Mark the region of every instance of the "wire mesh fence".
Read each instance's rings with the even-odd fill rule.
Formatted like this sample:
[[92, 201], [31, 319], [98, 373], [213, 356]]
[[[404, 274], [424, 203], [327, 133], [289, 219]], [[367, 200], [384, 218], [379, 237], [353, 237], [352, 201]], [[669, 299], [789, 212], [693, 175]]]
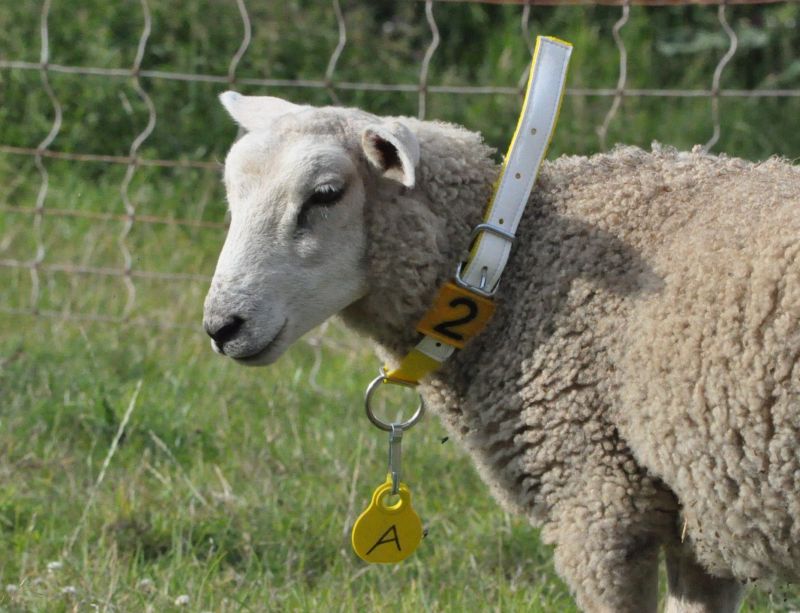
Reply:
[[[724, 100], [769, 101], [779, 116], [795, 115], [800, 97], [800, 64], [791, 61], [779, 80], [766, 75], [724, 86], [736, 60], [746, 68], [751, 54], [765, 54], [764, 36], [799, 17], [795, 3], [776, 0], [524, 1], [413, 0], [374, 13], [382, 25], [377, 37], [362, 8], [337, 0], [313, 6], [328, 17], [313, 30], [324, 34], [315, 48], [316, 69], [286, 69], [276, 60], [257, 73], [241, 69], [245, 60], [255, 65], [254, 32], [271, 17], [242, 0], [210, 3], [211, 8], [235, 13], [239, 29], [217, 71], [179, 69], [157, 57], [169, 53], [167, 42], [152, 40], [159, 27], [153, 9], [167, 10], [153, 0], [120, 3], [138, 29], [129, 63], [103, 66], [70, 61], [63, 36], [55, 47], [55, 31], [82, 14], [54, 13], [59, 0], [45, 0], [35, 8], [24, 8], [37, 23], [14, 58], [8, 48], [0, 58], [0, 70], [6, 83], [20, 83], [47, 101], [38, 103], [49, 122], [9, 136], [9, 130], [0, 130], [0, 172], [6, 175], [0, 205], [5, 220], [0, 227], [0, 272], [5, 272], [0, 310], [7, 316], [33, 316], [118, 323], [133, 322], [163, 328], [198, 328], [200, 302], [225, 228], [219, 183], [220, 159], [230, 139], [215, 139], [210, 147], [182, 150], [179, 141], [166, 146], [156, 130], [169, 132], [179, 117], [202, 134], [213, 122], [205, 108], [180, 109], [184, 103], [159, 92], [162, 83], [219, 91], [228, 88], [280, 95], [321, 103], [364, 104], [371, 110], [462, 121], [472, 128], [508, 133], [510, 122], [497, 121], [490, 104], [477, 113], [464, 101], [487, 98], [506, 109], [515, 109], [523, 90], [533, 38], [542, 25], [559, 23], [578, 10], [589, 25], [597, 18], [597, 37], [608, 49], [601, 82], [578, 75], [566, 93], [576, 110], [590, 104], [589, 119], [573, 129], [590, 146], [564, 144], [560, 151], [604, 150], [625, 134], [626, 102], [648, 100], [643, 113], [659, 114], [683, 101], [704, 105], [703, 147], [715, 150], [726, 131]], [[630, 48], [626, 32], [635, 11], [649, 11], [639, 24], [656, 11], [671, 11], [675, 19], [714, 20], [716, 32], [705, 31], [707, 37], [661, 44], [671, 53], [695, 46], [714, 70], [696, 76], [702, 86], [659, 85], [658, 66], [643, 77], [641, 45]], [[459, 32], [453, 22], [455, 11], [485, 25], [486, 37], [495, 36], [497, 22], [516, 24], [505, 28], [497, 62], [507, 68], [467, 71], [463, 80], [452, 45]], [[93, 151], [94, 143], [67, 136], [92, 115], [100, 136], [109, 115], [129, 116], [133, 135], [124, 143], [114, 140], [114, 152]], [[388, 65], [381, 78], [359, 79], [359, 63], [369, 59], [360, 48], [372, 43], [390, 48], [405, 36], [413, 40], [408, 57], [398, 53], [405, 69], [396, 75]], [[71, 117], [69, 87], [98, 79], [118, 92], [118, 107], [89, 103]], [[29, 98], [6, 96], [5, 126], [29, 123]], [[763, 133], [762, 126], [752, 126], [748, 135], [766, 140], [763, 149], [793, 155], [792, 144], [782, 150]], [[194, 203], [171, 208], [154, 204], [163, 199], [180, 200], [184, 191]], [[101, 279], [113, 282], [105, 295], [94, 291]], [[638, 137], [645, 142], [657, 135], [639, 127]], [[281, 25], [271, 42], [282, 46]], [[783, 50], [792, 61], [793, 50]]]

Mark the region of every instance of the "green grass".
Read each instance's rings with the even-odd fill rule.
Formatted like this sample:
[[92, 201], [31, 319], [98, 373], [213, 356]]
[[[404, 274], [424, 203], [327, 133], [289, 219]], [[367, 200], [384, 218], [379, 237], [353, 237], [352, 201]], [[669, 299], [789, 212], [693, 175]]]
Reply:
[[[121, 324], [27, 316], [0, 317], [0, 608], [2, 612], [87, 610], [91, 605], [119, 611], [172, 611], [179, 596], [189, 596], [189, 611], [348, 611], [397, 609], [403, 611], [575, 611], [566, 588], [552, 568], [551, 551], [539, 542], [536, 529], [498, 509], [463, 453], [431, 415], [404, 438], [404, 466], [417, 509], [430, 533], [415, 555], [398, 567], [373, 567], [363, 564], [350, 550], [347, 531], [386, 472], [387, 436], [371, 427], [363, 414], [362, 394], [377, 365], [365, 343], [335, 324], [298, 344], [276, 365], [266, 369], [244, 369], [213, 354], [199, 326], [205, 281], [155, 282], [137, 279], [133, 316], [147, 319]], [[137, 225], [126, 240], [138, 266], [164, 271], [194, 270], [210, 274], [223, 231]], [[117, 264], [119, 224], [45, 217], [40, 231], [49, 261]], [[120, 316], [128, 293], [118, 278], [40, 272], [39, 308]], [[113, 182], [91, 185], [56, 171], [50, 189], [62, 201], [96, 211], [120, 199]], [[28, 216], [0, 216], [6, 251], [23, 258], [36, 250]], [[28, 307], [31, 282], [28, 270], [0, 268], [4, 306]], [[800, 593], [753, 594], [746, 611], [788, 611], [800, 607]], [[143, 198], [154, 191], [181, 207], [168, 181], [146, 176], [134, 182], [132, 197]], [[188, 199], [219, 189], [215, 180], [179, 183]], [[128, 410], [130, 416], [101, 481], [99, 477]], [[153, 322], [187, 326], [161, 329]]]
[[[172, 610], [177, 596], [188, 595], [190, 610], [413, 611], [574, 611], [565, 586], [553, 572], [550, 550], [540, 544], [535, 530], [498, 509], [455, 442], [441, 442], [446, 433], [431, 416], [404, 438], [404, 465], [415, 505], [430, 533], [413, 557], [397, 567], [365, 566], [349, 549], [347, 530], [385, 473], [386, 436], [370, 426], [362, 413], [361, 392], [376, 364], [362, 344], [337, 326], [296, 346], [276, 367], [246, 370], [212, 354], [200, 331], [167, 331], [93, 323], [73, 324], [39, 318], [4, 318], [0, 327], [2, 408], [0, 418], [0, 586], [15, 586], [0, 592], [0, 611], [83, 611], [93, 604], [121, 611]], [[746, 611], [788, 611], [800, 606], [800, 594], [752, 595]], [[99, 472], [134, 396], [130, 418], [101, 483]], [[319, 369], [313, 384], [309, 381], [317, 361]], [[62, 568], [47, 570], [50, 562], [60, 562]]]
[[[72, 325], [37, 318], [3, 322], [1, 332], [3, 408], [0, 435], [0, 578], [18, 590], [0, 595], [0, 605], [9, 610], [70, 610], [72, 598], [83, 604], [111, 604], [118, 610], [168, 610], [178, 595], [189, 595], [192, 610], [379, 610], [397, 603], [399, 610], [474, 610], [477, 602], [507, 610], [562, 609], [570, 605], [564, 587], [553, 574], [548, 551], [537, 544], [535, 531], [504, 514], [492, 503], [466, 459], [453, 442], [442, 443], [443, 429], [431, 418], [405, 437], [405, 466], [418, 509], [430, 533], [413, 558], [399, 567], [367, 567], [350, 552], [346, 531], [385, 473], [386, 437], [369, 425], [360, 406], [361, 391], [375, 365], [358, 343], [337, 328], [315, 347], [303, 342], [271, 370], [243, 370], [212, 354], [199, 333], [111, 327], [100, 324]], [[139, 392], [121, 443], [100, 486], [95, 487], [100, 469], [138, 385]], [[314, 386], [308, 380], [316, 358], [321, 364]], [[61, 594], [66, 585], [76, 588], [74, 598]], [[52, 561], [63, 562], [61, 569], [47, 571]]]
[[[274, 368], [245, 370], [213, 354], [199, 325], [206, 281], [163, 282], [135, 279], [134, 323], [120, 324], [26, 316], [0, 317], [0, 611], [68, 611], [96, 605], [122, 611], [171, 610], [178, 596], [189, 596], [189, 610], [462, 610], [572, 610], [566, 588], [554, 574], [549, 551], [538, 544], [535, 531], [519, 519], [507, 516], [493, 503], [467, 459], [432, 417], [404, 437], [404, 465], [416, 506], [429, 532], [415, 556], [399, 567], [367, 567], [350, 550], [347, 531], [386, 472], [387, 436], [370, 426], [363, 413], [362, 392], [377, 366], [364, 342], [336, 326], [297, 345]], [[223, 230], [136, 224], [125, 240], [134, 257], [134, 268], [170, 272], [191, 270], [210, 275], [223, 235]], [[45, 216], [38, 232], [49, 262], [74, 262], [89, 266], [121, 266], [118, 238], [122, 223]], [[222, 219], [222, 197], [216, 175], [167, 176], [143, 168], [131, 184], [130, 197], [144, 208], [157, 205], [192, 218]], [[124, 283], [118, 278], [40, 271], [38, 306], [41, 310], [120, 316], [128, 296]], [[50, 161], [49, 201], [60, 207], [94, 211], [120, 210], [119, 173], [103, 175], [92, 184], [68, 172], [69, 164]], [[36, 252], [37, 236], [29, 214], [0, 215], [5, 254], [24, 260]], [[32, 283], [28, 270], [0, 268], [4, 307], [29, 308]], [[6, 183], [0, 194], [6, 203], [31, 200], [38, 189], [39, 173], [29, 164], [16, 169], [20, 180]], [[101, 470], [129, 407], [130, 418], [101, 482]]]

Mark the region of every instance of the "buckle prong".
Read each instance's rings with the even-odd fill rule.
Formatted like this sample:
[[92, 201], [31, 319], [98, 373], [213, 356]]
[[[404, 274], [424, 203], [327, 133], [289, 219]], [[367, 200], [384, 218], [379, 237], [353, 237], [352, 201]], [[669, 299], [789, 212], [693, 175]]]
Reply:
[[[489, 291], [486, 288], [488, 268], [484, 266], [481, 270], [481, 276], [480, 285], [477, 287], [468, 283], [462, 278], [461, 274], [465, 263], [461, 261], [458, 265], [454, 280], [456, 284], [465, 289], [488, 298], [492, 298], [495, 294], [497, 290], [497, 285]], [[515, 239], [515, 234], [488, 223], [482, 223], [475, 226], [471, 234], [470, 243], [473, 243], [481, 232], [487, 232], [503, 239], [512, 244]]]

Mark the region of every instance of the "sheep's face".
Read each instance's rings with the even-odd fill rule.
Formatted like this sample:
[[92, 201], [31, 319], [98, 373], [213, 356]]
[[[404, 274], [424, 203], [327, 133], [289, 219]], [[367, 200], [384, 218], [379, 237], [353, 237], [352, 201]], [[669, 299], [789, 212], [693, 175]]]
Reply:
[[[264, 365], [273, 362], [301, 335], [363, 296], [366, 291], [364, 210], [365, 186], [358, 169], [363, 167], [363, 149], [340, 129], [324, 135], [318, 130], [303, 133], [306, 122], [313, 123], [317, 111], [270, 98], [250, 98], [229, 93], [222, 96], [223, 103], [242, 126], [251, 130], [232, 147], [225, 162], [225, 182], [232, 220], [205, 303], [204, 324], [215, 350], [247, 365]], [[385, 144], [374, 131], [364, 131], [364, 142], [375, 147], [373, 154], [389, 161]]]

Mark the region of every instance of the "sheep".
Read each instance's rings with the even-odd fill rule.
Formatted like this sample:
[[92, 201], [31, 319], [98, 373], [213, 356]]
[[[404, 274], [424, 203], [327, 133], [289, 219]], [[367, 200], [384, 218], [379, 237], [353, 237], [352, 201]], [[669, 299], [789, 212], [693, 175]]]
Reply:
[[[497, 310], [488, 328], [418, 386], [428, 406], [469, 451], [481, 475], [503, 508], [525, 515], [554, 549], [554, 564], [585, 612], [656, 612], [659, 550], [664, 550], [668, 579], [667, 611], [737, 611], [748, 581], [796, 581], [800, 574], [800, 461], [798, 457], [800, 422], [800, 169], [778, 158], [759, 163], [654, 145], [651, 152], [623, 145], [604, 155], [562, 157], [544, 164], [525, 213], [496, 298]], [[242, 96], [228, 91], [220, 99], [246, 133], [227, 154], [224, 175], [232, 220], [205, 303], [204, 324], [215, 350], [246, 366], [271, 364], [302, 334], [336, 313], [352, 328], [374, 340], [379, 356], [393, 365], [418, 341], [415, 325], [468, 250], [471, 230], [479, 221], [499, 170], [481, 136], [456, 125], [401, 117], [384, 118], [351, 108], [299, 106], [276, 98]]]

